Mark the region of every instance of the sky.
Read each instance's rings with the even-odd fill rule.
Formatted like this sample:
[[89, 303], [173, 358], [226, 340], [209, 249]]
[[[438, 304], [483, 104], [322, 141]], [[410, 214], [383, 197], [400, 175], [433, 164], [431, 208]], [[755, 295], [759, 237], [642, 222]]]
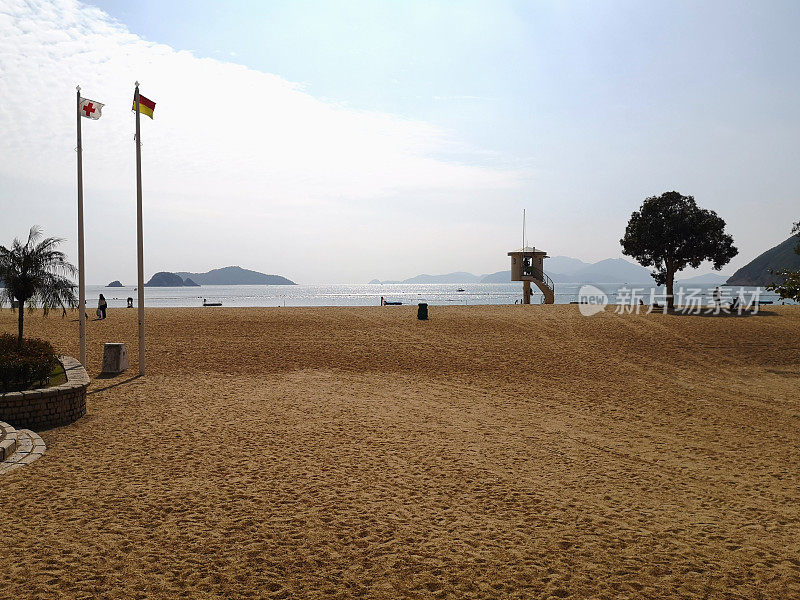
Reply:
[[145, 278], [158, 271], [202, 271], [231, 264], [287, 277], [300, 283], [354, 283], [464, 270], [479, 274], [508, 269], [507, 251], [521, 246], [522, 210], [527, 209], [527, 241], [550, 253], [594, 261], [622, 256], [619, 242], [628, 219], [645, 198], [675, 189], [722, 216], [741, 253], [722, 271], [728, 274], [790, 235], [791, 223], [800, 219], [800, 71], [797, 67], [800, 4], [796, 2], [715, 2], [297, 1], [77, 1], [0, 0], [0, 244], [7, 245], [37, 223], [46, 234], [65, 238], [64, 251], [77, 263], [75, 88], [80, 83], [83, 96], [106, 104], [98, 121], [82, 120], [87, 283], [136, 280], [136, 209], [134, 119], [130, 109], [134, 81], [141, 81], [141, 94], [156, 102], [155, 119], [142, 121]]

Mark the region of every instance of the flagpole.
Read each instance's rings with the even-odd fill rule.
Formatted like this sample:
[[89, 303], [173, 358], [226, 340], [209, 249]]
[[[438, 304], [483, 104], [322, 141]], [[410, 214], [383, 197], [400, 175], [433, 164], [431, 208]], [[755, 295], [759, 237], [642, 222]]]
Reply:
[[139, 96], [139, 84], [138, 80], [135, 84], [135, 96], [136, 142], [136, 170], [137, 192], [137, 244], [138, 266], [138, 322], [139, 344], [139, 376], [145, 376], [145, 320], [144, 305], [145, 301], [144, 290], [143, 241], [142, 204], [141, 159]]
[[81, 117], [80, 112], [81, 97], [80, 92], [80, 86], [76, 86], [77, 145], [77, 173], [78, 195], [78, 259], [79, 281], [79, 329], [80, 363], [86, 368], [86, 316], [84, 247], [84, 225], [83, 202], [82, 155]]

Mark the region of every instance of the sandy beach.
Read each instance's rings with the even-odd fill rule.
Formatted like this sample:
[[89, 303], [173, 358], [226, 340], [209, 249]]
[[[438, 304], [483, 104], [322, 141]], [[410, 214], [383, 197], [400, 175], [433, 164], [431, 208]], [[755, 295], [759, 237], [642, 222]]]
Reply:
[[[198, 309], [148, 309], [148, 375], [137, 378], [136, 310], [110, 310], [108, 320], [88, 322], [90, 376], [99, 375], [103, 342], [127, 342], [131, 370], [115, 378], [92, 380], [85, 417], [73, 425], [40, 432], [49, 449], [39, 461], [0, 478], [0, 598], [798, 598], [800, 587], [800, 307], [776, 307], [748, 317], [601, 314], [583, 318], [575, 306], [432, 307], [430, 322], [417, 322], [414, 307]], [[68, 317], [27, 315], [26, 335], [49, 338], [61, 353], [78, 356], [75, 312]], [[0, 332], [16, 332], [16, 313], [0, 309]]]

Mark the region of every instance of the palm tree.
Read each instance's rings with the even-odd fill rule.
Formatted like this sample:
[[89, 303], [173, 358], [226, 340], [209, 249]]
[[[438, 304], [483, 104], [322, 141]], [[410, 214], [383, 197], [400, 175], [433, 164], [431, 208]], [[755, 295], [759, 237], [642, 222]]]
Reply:
[[18, 348], [22, 345], [23, 334], [24, 308], [26, 303], [30, 311], [40, 305], [46, 315], [50, 309], [70, 307], [75, 308], [78, 303], [75, 293], [75, 286], [65, 275], [74, 276], [78, 270], [66, 260], [66, 255], [55, 248], [64, 240], [57, 238], [47, 238], [36, 244], [42, 236], [41, 230], [37, 225], [30, 229], [27, 242], [23, 244], [15, 237], [10, 249], [0, 245], [0, 280], [4, 285], [4, 289], [0, 291], [0, 308], [7, 299], [14, 310], [15, 302], [18, 309]]

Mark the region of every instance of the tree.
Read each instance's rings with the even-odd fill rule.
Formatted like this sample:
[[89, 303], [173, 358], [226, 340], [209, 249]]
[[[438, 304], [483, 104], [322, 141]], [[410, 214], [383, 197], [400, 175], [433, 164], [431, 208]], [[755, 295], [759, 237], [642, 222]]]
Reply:
[[78, 302], [75, 293], [75, 285], [64, 275], [73, 276], [77, 273], [76, 268], [66, 260], [66, 255], [55, 248], [64, 240], [57, 238], [47, 238], [36, 244], [42, 236], [41, 229], [35, 226], [30, 230], [27, 242], [23, 244], [15, 237], [10, 249], [0, 245], [0, 278], [4, 283], [5, 287], [0, 294], [0, 308], [6, 299], [18, 309], [18, 347], [22, 347], [24, 316], [23, 308], [27, 305], [30, 311], [40, 305], [46, 315], [50, 309], [68, 306], [72, 308], [77, 307]]
[[[770, 272], [781, 277], [782, 282], [773, 284], [767, 286], [767, 290], [774, 291], [778, 293], [781, 299], [788, 299], [800, 302], [800, 271], [793, 271], [787, 269], [778, 271], [770, 270]], [[792, 226], [792, 233], [798, 237], [798, 242], [794, 250], [800, 256], [800, 220]]]
[[739, 253], [733, 245], [733, 238], [724, 232], [725, 222], [713, 211], [699, 208], [692, 196], [685, 196], [673, 191], [645, 199], [639, 210], [632, 214], [621, 242], [624, 254], [632, 257], [644, 267], [653, 267], [652, 275], [658, 285], [666, 285], [667, 302], [670, 309], [674, 309], [674, 275], [688, 266], [696, 268], [704, 261], [712, 261], [714, 270], [719, 270]]
[[795, 247], [795, 253], [799, 255], [800, 255], [800, 221], [797, 222], [793, 224], [792, 233], [795, 234], [799, 241]]

